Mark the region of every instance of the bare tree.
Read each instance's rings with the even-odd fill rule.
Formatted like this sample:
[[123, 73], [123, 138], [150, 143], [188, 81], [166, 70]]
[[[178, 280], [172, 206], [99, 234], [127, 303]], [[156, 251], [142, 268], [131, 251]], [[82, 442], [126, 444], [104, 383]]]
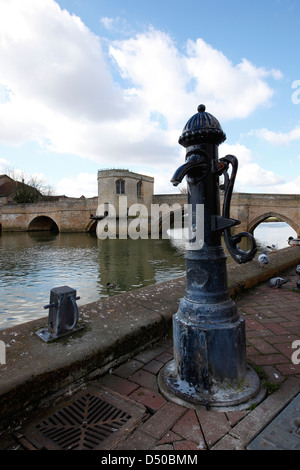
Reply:
[[12, 168], [5, 169], [5, 174], [11, 178], [16, 182], [16, 188], [14, 197], [14, 201], [18, 203], [29, 203], [36, 202], [40, 200], [47, 200], [47, 198], [53, 196], [54, 192], [54, 188], [48, 184], [46, 180], [35, 175], [25, 175], [24, 171], [19, 171]]

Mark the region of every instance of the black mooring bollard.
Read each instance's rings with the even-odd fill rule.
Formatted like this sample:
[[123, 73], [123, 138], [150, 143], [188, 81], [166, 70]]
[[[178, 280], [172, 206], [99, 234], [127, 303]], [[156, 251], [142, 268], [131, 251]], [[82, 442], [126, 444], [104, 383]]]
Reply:
[[43, 328], [35, 332], [37, 335], [46, 342], [49, 342], [55, 340], [79, 330], [83, 328], [78, 323], [79, 318], [78, 307], [76, 301], [80, 299], [80, 297], [76, 295], [76, 290], [67, 286], [61, 286], [50, 290], [50, 303], [44, 306], [44, 309], [49, 309], [48, 320], [48, 328]]
[[[230, 228], [241, 223], [229, 217], [231, 196], [238, 165], [237, 159], [231, 155], [218, 159], [218, 146], [225, 141], [226, 137], [217, 119], [205, 111], [205, 105], [200, 105], [196, 114], [189, 119], [178, 142], [186, 148], [186, 161], [175, 173], [171, 181], [177, 186], [186, 176], [188, 188], [188, 201], [192, 214], [190, 218], [193, 232], [197, 231], [197, 221], [195, 217], [198, 205], [203, 205], [203, 244], [198, 248], [193, 246], [192, 238], [186, 254], [186, 285], [185, 296], [180, 302], [179, 309], [173, 318], [173, 336], [174, 360], [165, 366], [159, 375], [159, 386], [161, 391], [168, 399], [192, 407], [202, 405], [219, 409], [231, 407], [248, 407], [251, 403], [262, 399], [258, 375], [246, 364], [246, 349], [245, 322], [237, 313], [236, 305], [230, 297], [227, 282], [226, 258], [221, 242], [222, 232], [229, 252], [237, 263], [245, 263], [252, 260], [256, 252], [256, 241], [250, 233], [244, 232], [233, 236]], [[220, 212], [220, 199], [219, 178], [224, 175], [224, 198], [222, 214]], [[249, 251], [243, 251], [238, 245], [245, 236], [250, 244]]]

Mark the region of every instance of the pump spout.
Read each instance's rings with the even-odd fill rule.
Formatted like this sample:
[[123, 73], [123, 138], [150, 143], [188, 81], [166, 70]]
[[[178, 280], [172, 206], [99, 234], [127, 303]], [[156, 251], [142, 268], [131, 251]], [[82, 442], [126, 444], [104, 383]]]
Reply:
[[203, 152], [200, 153], [203, 155], [194, 155], [190, 156], [186, 163], [180, 166], [175, 172], [171, 180], [172, 184], [176, 186], [181, 183], [184, 177], [192, 170], [198, 168], [202, 172], [198, 175], [202, 179], [207, 175], [208, 171], [207, 159]]
[[178, 186], [182, 181], [184, 177], [187, 173], [189, 170], [191, 166], [189, 163], [184, 163], [186, 164], [181, 165], [175, 172], [171, 180], [171, 181], [174, 186]]

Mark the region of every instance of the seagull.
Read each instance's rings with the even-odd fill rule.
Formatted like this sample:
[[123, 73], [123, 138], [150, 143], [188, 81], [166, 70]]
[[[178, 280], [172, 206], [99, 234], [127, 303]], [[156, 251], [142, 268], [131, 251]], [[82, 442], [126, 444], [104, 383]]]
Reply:
[[117, 287], [116, 284], [110, 283], [108, 282], [106, 286], [108, 290], [109, 289]]
[[284, 284], [288, 282], [289, 281], [280, 277], [276, 277], [269, 280], [269, 286], [273, 288], [279, 288]]
[[262, 265], [260, 266], [267, 267], [265, 266], [269, 263], [269, 259], [266, 253], [267, 250], [265, 248], [262, 253], [258, 256], [258, 262]]
[[278, 245], [277, 244], [273, 244], [269, 246], [266, 247], [268, 248], [272, 251], [274, 251], [278, 250]]

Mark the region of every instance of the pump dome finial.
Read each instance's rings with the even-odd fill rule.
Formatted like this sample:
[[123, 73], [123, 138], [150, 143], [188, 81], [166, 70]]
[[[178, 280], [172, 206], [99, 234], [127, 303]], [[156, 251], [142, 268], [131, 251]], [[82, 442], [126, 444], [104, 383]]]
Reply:
[[204, 143], [211, 143], [216, 145], [220, 144], [226, 140], [226, 136], [222, 129], [220, 124], [218, 120], [211, 114], [206, 112], [206, 108], [204, 104], [200, 104], [197, 109], [199, 112], [192, 116], [186, 124], [179, 139], [179, 144], [187, 148], [192, 145]]

